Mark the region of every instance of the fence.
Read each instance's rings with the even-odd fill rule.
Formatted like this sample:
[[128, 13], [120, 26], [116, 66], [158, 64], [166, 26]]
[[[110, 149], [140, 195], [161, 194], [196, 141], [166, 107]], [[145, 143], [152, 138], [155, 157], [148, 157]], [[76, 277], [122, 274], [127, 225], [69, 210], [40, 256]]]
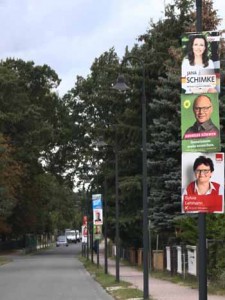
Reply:
[[[197, 246], [178, 246], [166, 246], [164, 250], [153, 250], [151, 254], [149, 252], [149, 264], [150, 270], [159, 271], [168, 271], [171, 275], [175, 275], [179, 274], [184, 277], [188, 274], [196, 276], [197, 274]], [[143, 248], [136, 249], [134, 248], [130, 248], [126, 249], [122, 248], [120, 250], [120, 258], [128, 261], [131, 265], [135, 265], [141, 267], [143, 266]], [[116, 256], [116, 245], [111, 245], [112, 249], [108, 251], [113, 255], [111, 256]]]
[[[132, 265], [142, 266], [143, 262], [143, 249], [141, 248], [137, 249], [130, 247], [132, 248], [120, 248], [120, 258], [127, 261]], [[116, 255], [116, 246], [113, 244], [108, 247], [109, 251], [108, 249], [109, 256], [111, 256], [115, 257]]]
[[[193, 245], [169, 245], [165, 246], [163, 250], [153, 250], [149, 254], [149, 269], [155, 271], [164, 271], [169, 272], [171, 276], [179, 275], [184, 278], [188, 276], [197, 277], [198, 275], [198, 252], [197, 246]], [[219, 278], [221, 274], [225, 274], [225, 240], [207, 240], [207, 275], [209, 279]], [[120, 248], [120, 258], [126, 260], [132, 265], [142, 267], [143, 263], [143, 249], [141, 248], [137, 249], [133, 248]], [[116, 246], [111, 243], [108, 246], [108, 256], [116, 256]]]
[[177, 274], [181, 275], [185, 278], [187, 274], [195, 276], [197, 276], [197, 247], [195, 246], [188, 245], [182, 246], [178, 245], [174, 245], [172, 246], [166, 246], [165, 257], [166, 255], [166, 270], [172, 274], [170, 275], [177, 275]]
[[39, 249], [49, 247], [55, 240], [54, 236], [45, 234], [39, 235], [30, 234], [26, 234], [26, 235], [19, 239], [5, 241], [1, 241], [0, 244], [0, 251], [18, 250], [21, 249], [26, 253], [28, 253], [36, 251]]
[[24, 241], [23, 239], [19, 239], [19, 240], [1, 241], [0, 244], [0, 251], [4, 251], [11, 250], [21, 249], [24, 248]]

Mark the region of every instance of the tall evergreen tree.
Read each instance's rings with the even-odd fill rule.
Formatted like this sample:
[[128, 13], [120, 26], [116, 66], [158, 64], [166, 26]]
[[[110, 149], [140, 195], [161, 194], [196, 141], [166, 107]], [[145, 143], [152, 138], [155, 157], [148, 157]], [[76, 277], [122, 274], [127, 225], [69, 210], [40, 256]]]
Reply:
[[[149, 99], [149, 144], [150, 148], [149, 155], [150, 200], [150, 218], [152, 226], [156, 231], [162, 234], [166, 233], [167, 238], [169, 232], [174, 237], [174, 220], [176, 216], [180, 216], [181, 208], [181, 151], [180, 146], [181, 142], [180, 129], [180, 78], [182, 55], [180, 41], [181, 36], [184, 32], [195, 31], [196, 22], [196, 14], [194, 5], [194, 1], [183, 1], [177, 0], [172, 4], [167, 5], [165, 12], [165, 18], [152, 25], [147, 33], [139, 37], [140, 41], [144, 41], [144, 45], [140, 48], [141, 54], [145, 59], [147, 63], [147, 68], [150, 84], [149, 89], [153, 91]], [[220, 21], [212, 5], [212, 1], [203, 1], [204, 21], [204, 30], [214, 30]]]
[[[126, 49], [124, 57], [136, 56], [145, 62], [146, 72], [147, 119], [149, 183], [149, 215], [152, 227], [158, 232], [174, 236], [174, 216], [180, 216], [181, 208], [181, 153], [180, 146], [181, 142], [180, 131], [180, 78], [182, 55], [180, 40], [183, 33], [192, 30], [196, 27], [195, 0], [175, 0], [173, 4], [167, 5], [164, 18], [155, 23], [151, 22], [150, 28], [146, 33], [139, 36], [138, 40], [142, 42], [142, 46], [134, 45], [130, 52]], [[93, 146], [92, 142], [101, 136], [107, 144], [115, 146], [115, 126], [108, 126], [116, 123], [119, 130], [118, 142], [120, 149], [119, 157], [120, 205], [120, 214], [121, 236], [132, 238], [130, 232], [137, 232], [136, 237], [140, 246], [142, 237], [141, 232], [141, 217], [142, 207], [141, 178], [142, 174], [141, 165], [141, 85], [143, 80], [141, 67], [137, 60], [128, 59], [119, 71], [125, 73], [126, 80], [131, 87], [131, 91], [125, 94], [114, 94], [109, 88], [116, 77], [116, 69], [118, 70], [118, 59], [113, 49], [97, 58], [91, 68], [91, 73], [86, 80], [82, 78], [78, 78], [76, 85], [65, 97], [71, 109], [74, 121], [80, 129], [83, 138], [73, 142], [76, 146], [77, 172], [81, 168], [79, 172], [88, 172], [90, 161], [94, 162], [103, 159], [102, 168], [109, 175], [110, 188], [112, 192], [112, 199], [115, 199], [113, 193], [113, 179], [114, 175], [109, 172], [110, 161], [113, 157], [109, 150], [92, 152]], [[212, 7], [212, 1], [203, 1], [203, 9], [208, 21], [203, 30], [214, 30], [219, 22], [215, 11]], [[111, 202], [111, 217], [113, 218], [113, 207], [115, 203]], [[98, 187], [99, 179], [104, 177], [98, 176]], [[124, 99], [130, 102], [125, 104]]]

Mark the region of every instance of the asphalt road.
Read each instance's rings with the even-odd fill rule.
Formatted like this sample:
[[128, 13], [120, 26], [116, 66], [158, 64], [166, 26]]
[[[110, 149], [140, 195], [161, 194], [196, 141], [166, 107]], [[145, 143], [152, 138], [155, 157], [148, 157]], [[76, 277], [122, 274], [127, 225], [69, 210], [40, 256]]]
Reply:
[[45, 250], [32, 255], [23, 255], [13, 256], [13, 261], [0, 267], [0, 300], [63, 300], [111, 300], [113, 299], [88, 273], [78, 259], [81, 249], [81, 243], [78, 244], [70, 244], [69, 247], [61, 247]]

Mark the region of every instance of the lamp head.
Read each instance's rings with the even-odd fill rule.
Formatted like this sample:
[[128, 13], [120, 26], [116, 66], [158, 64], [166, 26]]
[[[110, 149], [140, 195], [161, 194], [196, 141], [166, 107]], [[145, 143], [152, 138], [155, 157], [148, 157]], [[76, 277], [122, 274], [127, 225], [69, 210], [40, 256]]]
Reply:
[[125, 83], [125, 79], [123, 74], [120, 74], [117, 79], [117, 80], [116, 84], [111, 88], [119, 91], [124, 91], [130, 89], [130, 87]]

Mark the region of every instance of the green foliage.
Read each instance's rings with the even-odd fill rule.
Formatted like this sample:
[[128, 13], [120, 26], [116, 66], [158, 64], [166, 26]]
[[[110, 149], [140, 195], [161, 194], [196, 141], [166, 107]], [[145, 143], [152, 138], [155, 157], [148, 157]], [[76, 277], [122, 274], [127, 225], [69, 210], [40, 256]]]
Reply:
[[22, 181], [23, 169], [21, 164], [15, 160], [14, 153], [15, 155], [15, 150], [10, 143], [10, 140], [4, 137], [0, 133], [0, 231], [6, 233], [10, 232], [11, 228], [7, 223], [7, 217], [10, 215], [12, 210], [15, 206], [17, 202], [17, 194], [20, 190], [22, 185]]
[[[121, 237], [126, 236], [130, 228], [137, 228], [137, 232], [140, 232], [141, 213], [140, 212], [141, 208], [140, 204], [141, 200], [141, 177], [139, 173], [141, 171], [140, 164], [141, 156], [140, 145], [141, 141], [140, 118], [138, 114], [141, 108], [139, 100], [141, 95], [138, 89], [135, 96], [131, 93], [123, 94], [119, 94], [110, 88], [116, 79], [119, 65], [118, 58], [113, 48], [95, 60], [91, 68], [91, 73], [86, 80], [79, 77], [75, 86], [64, 98], [72, 112], [72, 117], [83, 135], [83, 139], [75, 140], [77, 153], [77, 162], [83, 162], [74, 170], [77, 176], [82, 178], [89, 177], [94, 177], [92, 184], [92, 192], [103, 192], [102, 188], [104, 179], [106, 179], [108, 188], [106, 197], [108, 197], [109, 227], [109, 236], [113, 239], [115, 235], [115, 151], [118, 150], [119, 172], [119, 195], [120, 217], [120, 229]], [[95, 142], [103, 139], [105, 147], [93, 150]], [[138, 244], [141, 245], [141, 233], [138, 236]], [[135, 79], [140, 83], [140, 75]], [[134, 102], [129, 98], [134, 97]], [[131, 243], [128, 237], [127, 242]]]
[[189, 215], [191, 216], [179, 217], [178, 217], [174, 220], [176, 231], [176, 233], [177, 239], [187, 245], [196, 245], [198, 240], [197, 223], [197, 215], [193, 214]]
[[[197, 237], [196, 218], [192, 216], [181, 216], [181, 209], [180, 91], [180, 69], [182, 57], [180, 38], [184, 32], [195, 30], [195, 11], [194, 0], [175, 0], [173, 4], [167, 4], [164, 18], [155, 23], [151, 21], [149, 29], [137, 38], [142, 45], [134, 45], [131, 50], [125, 50], [122, 68], [113, 47], [95, 59], [90, 69], [90, 74], [85, 78], [78, 76], [74, 87], [61, 99], [54, 91], [60, 82], [56, 72], [46, 65], [37, 66], [32, 62], [10, 59], [0, 62], [0, 132], [1, 136], [0, 153], [1, 174], [0, 179], [0, 208], [4, 208], [6, 218], [0, 218], [0, 233], [12, 230], [20, 235], [27, 231], [36, 232], [62, 230], [66, 227], [77, 227], [81, 225], [82, 214], [87, 213], [91, 220], [91, 193], [102, 193], [107, 198], [108, 234], [113, 241], [115, 233], [115, 151], [118, 151], [119, 173], [119, 221], [121, 242], [122, 246], [142, 247], [142, 107], [141, 103], [143, 78], [145, 80], [147, 107], [147, 150], [149, 215], [152, 231], [164, 239], [165, 244], [170, 237], [176, 236], [179, 241], [196, 244]], [[221, 216], [208, 216], [208, 239], [224, 239], [224, 222]], [[204, 19], [204, 30], [214, 30], [220, 21], [212, 5], [212, 1], [203, 1]], [[119, 72], [123, 73], [130, 90], [120, 93], [111, 88], [115, 82]], [[222, 90], [220, 100], [222, 150], [224, 150], [224, 96]], [[223, 267], [218, 261], [211, 264], [215, 266], [214, 274]], [[89, 194], [85, 194], [84, 183], [89, 182]], [[104, 141], [105, 147], [96, 146], [97, 141]], [[78, 195], [72, 192], [73, 187], [80, 188]], [[224, 44], [222, 44], [220, 57], [224, 57]], [[145, 78], [143, 76], [142, 60], [145, 68]], [[108, 188], [103, 189], [105, 181]], [[131, 56], [139, 59], [127, 58]]]
[[[93, 178], [91, 186], [93, 192], [103, 192], [103, 182], [106, 178], [108, 188], [106, 195], [108, 202], [109, 236], [113, 239], [115, 235], [115, 168], [111, 161], [115, 161], [115, 149], [119, 150], [119, 184], [120, 234], [123, 246], [135, 245], [141, 246], [142, 240], [142, 177], [141, 102], [143, 77], [142, 66], [139, 60], [143, 60], [145, 68], [145, 79], [147, 106], [148, 175], [149, 192], [149, 217], [152, 229], [156, 232], [168, 237], [174, 236], [176, 226], [173, 220], [180, 215], [181, 207], [181, 175], [180, 122], [180, 69], [182, 58], [180, 38], [183, 33], [192, 29], [195, 23], [195, 8], [193, 0], [177, 0], [172, 4], [167, 5], [165, 17], [156, 23], [151, 22], [150, 27], [145, 34], [140, 35], [138, 39], [142, 42], [141, 46], [135, 45], [130, 51], [126, 48], [122, 68], [120, 70], [118, 58], [113, 48], [96, 58], [91, 67], [91, 72], [87, 78], [78, 77], [74, 88], [64, 96], [64, 100], [71, 111], [71, 115], [81, 135], [79, 139], [74, 138], [73, 144], [77, 146], [74, 155], [76, 165], [73, 173], [80, 178]], [[128, 92], [118, 93], [110, 88], [115, 81], [118, 71], [125, 75], [126, 82], [131, 88]], [[219, 22], [210, 2], [204, 3], [204, 10], [213, 12], [208, 14], [215, 25]], [[93, 152], [95, 141], [103, 140], [106, 146]], [[182, 238], [188, 241], [196, 241], [196, 230], [190, 235]], [[192, 221], [179, 224], [185, 227], [193, 226]], [[132, 59], [127, 57], [136, 57], [139, 59]]]
[[[180, 157], [181, 155], [180, 144], [180, 67], [181, 57], [179, 51], [179, 39], [187, 24], [190, 20], [188, 1], [185, 1], [185, 4], [180, 1], [176, 1], [175, 5], [168, 5], [166, 11], [166, 18], [154, 24], [148, 34], [143, 37], [146, 44], [143, 48], [143, 54], [145, 55], [148, 45], [151, 50], [151, 54], [147, 59], [148, 68], [147, 73], [149, 74], [150, 86], [149, 90], [152, 91], [149, 97], [149, 138], [149, 153], [150, 197], [150, 217], [152, 229], [159, 233], [167, 231], [170, 234], [174, 235], [174, 225], [173, 220], [176, 215], [180, 214], [181, 207], [180, 202], [180, 185], [181, 181], [180, 166]], [[152, 68], [153, 63], [157, 65]], [[155, 81], [151, 80], [155, 77]]]
[[75, 213], [75, 201], [74, 194], [71, 190], [71, 179], [63, 175], [67, 168], [67, 156], [63, 151], [70, 142], [73, 128], [69, 116], [69, 112], [65, 105], [54, 91], [60, 81], [56, 73], [47, 65], [35, 66], [33, 62], [25, 62], [21, 60], [8, 59], [0, 62], [0, 115], [1, 151], [0, 162], [1, 169], [0, 188], [1, 195], [0, 208], [0, 234], [10, 233], [19, 235], [31, 232], [53, 232], [58, 228], [62, 228], [73, 222]]
[[[187, 31], [193, 30], [193, 25], [195, 20], [194, 1], [182, 1], [178, 0], [167, 6], [165, 18], [152, 25], [152, 27], [147, 34], [140, 36], [140, 40], [144, 41], [144, 45], [141, 47], [140, 52], [146, 58], [147, 66], [147, 74], [149, 74], [149, 82], [147, 81], [147, 90], [151, 91], [149, 98], [149, 151], [150, 198], [150, 215], [151, 225], [154, 231], [163, 234], [167, 231], [169, 235], [174, 236], [176, 223], [173, 221], [179, 219], [180, 233], [183, 241], [196, 243], [197, 237], [195, 219], [180, 215], [181, 207], [181, 152], [180, 145], [181, 141], [180, 132], [180, 78], [182, 54], [180, 46], [180, 38], [183, 33]], [[208, 11], [207, 16], [212, 18], [210, 22], [204, 24], [204, 30], [210, 30], [214, 28], [211, 21], [213, 20], [214, 26], [218, 25], [219, 20], [212, 6], [212, 1], [203, 1], [203, 9]]]

